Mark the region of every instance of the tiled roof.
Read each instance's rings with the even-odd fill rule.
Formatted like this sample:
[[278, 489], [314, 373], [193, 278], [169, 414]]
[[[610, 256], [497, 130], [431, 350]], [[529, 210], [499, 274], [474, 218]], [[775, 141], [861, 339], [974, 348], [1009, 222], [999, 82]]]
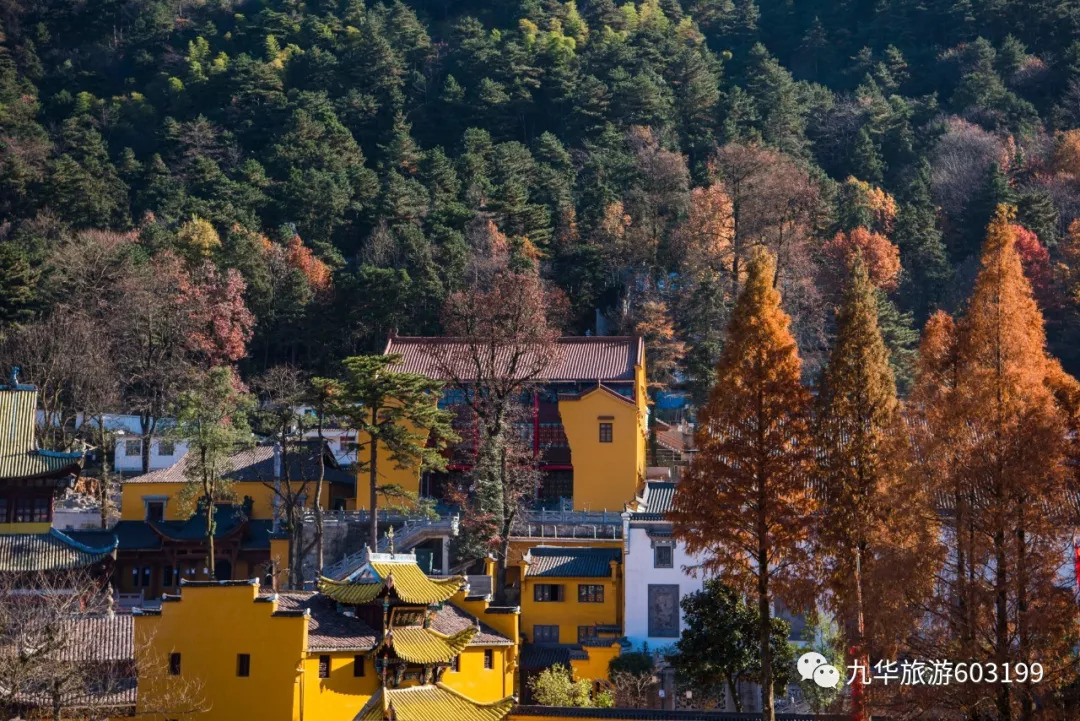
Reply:
[[320, 592], [340, 603], [350, 605], [360, 605], [369, 603], [378, 597], [383, 592], [385, 585], [379, 580], [367, 581], [339, 581], [321, 576], [316, 585]]
[[389, 554], [374, 554], [381, 559], [368, 562], [352, 580], [339, 581], [323, 577], [318, 582], [319, 590], [341, 603], [358, 605], [368, 603], [380, 595], [384, 589], [390, 589], [403, 602], [416, 604], [431, 604], [443, 602], [455, 595], [466, 583], [465, 577], [461, 576], [434, 579], [429, 577], [417, 566], [415, 556], [407, 553], [391, 560]]
[[507, 717], [513, 704], [513, 698], [509, 697], [492, 703], [479, 703], [440, 683], [400, 689], [379, 689], [355, 717], [353, 721], [384, 721], [391, 718], [395, 721], [501, 721]]
[[647, 484], [646, 497], [646, 511], [650, 513], [656, 513], [665, 514], [670, 511], [675, 491], [675, 483], [659, 482], [651, 482]]
[[[81, 688], [75, 688], [61, 694], [61, 706], [68, 713], [84, 709], [96, 709], [99, 715], [102, 709], [111, 710], [125, 709], [136, 705], [137, 697], [137, 680], [133, 672], [128, 675], [122, 673], [118, 675], [107, 674], [103, 677], [92, 678]], [[51, 691], [43, 690], [38, 692], [30, 691], [16, 693], [12, 700], [17, 706], [34, 707], [48, 711], [51, 717], [53, 698]], [[129, 715], [119, 712], [116, 717]]]
[[115, 537], [113, 544], [107, 547], [90, 547], [76, 541], [56, 529], [50, 529], [49, 533], [37, 534], [0, 534], [0, 572], [56, 571], [83, 568], [96, 564], [112, 554], [116, 547]]
[[[177, 541], [196, 541], [205, 538], [205, 520], [201, 516], [185, 521], [164, 521], [151, 523], [143, 521], [119, 521], [113, 530], [119, 541], [119, 551], [161, 549], [163, 542], [163, 537]], [[239, 523], [243, 523], [241, 549], [268, 549], [273, 521], [266, 519], [251, 519], [244, 521], [235, 517], [223, 517], [219, 515], [215, 538], [221, 538], [237, 531]]]
[[[433, 614], [431, 627], [442, 634], [452, 635], [466, 628], [475, 628], [477, 621], [475, 617], [451, 603], [445, 603]], [[479, 628], [479, 632], [471, 639], [469, 646], [513, 645], [514, 642], [489, 626], [481, 622]]]
[[[230, 471], [225, 477], [233, 481], [261, 481], [270, 482], [274, 481], [275, 445], [259, 445], [236, 452], [229, 459]], [[319, 472], [317, 448], [311, 444], [303, 444], [303, 454], [295, 450], [289, 452], [289, 475], [292, 480], [317, 480]], [[189, 462], [193, 461], [191, 454], [187, 454], [172, 466], [128, 479], [125, 483], [186, 483], [185, 470]], [[326, 461], [325, 476], [326, 482], [350, 485], [356, 483], [353, 474], [342, 470], [335, 460], [332, 451], [325, 454]]]
[[[314, 592], [289, 591], [276, 594], [279, 611], [298, 612], [309, 611], [308, 651], [371, 651], [377, 644], [380, 633], [361, 620], [341, 613], [336, 602], [328, 596]], [[448, 602], [432, 614], [431, 628], [446, 636], [451, 636], [465, 629], [476, 629], [477, 618]], [[479, 630], [469, 641], [469, 646], [483, 646], [514, 645], [512, 640], [500, 634], [488, 625], [480, 623]], [[274, 595], [263, 595], [260, 599], [270, 600]]]
[[522, 646], [520, 661], [521, 668], [528, 670], [538, 670], [545, 669], [557, 664], [569, 669], [571, 660], [588, 660], [588, 654], [577, 644], [537, 644], [527, 643]]
[[610, 561], [621, 561], [621, 548], [537, 546], [529, 550], [526, 559], [531, 561], [526, 575], [531, 577], [611, 577]]
[[[636, 337], [599, 336], [595, 337], [561, 337], [556, 344], [557, 353], [539, 379], [549, 381], [633, 381], [635, 365], [640, 364], [643, 351], [641, 339]], [[384, 352], [401, 354], [403, 358], [398, 370], [422, 374], [432, 378], [445, 378], [444, 367], [450, 366], [461, 380], [472, 380], [474, 372], [469, 358], [470, 345], [457, 337], [390, 337]], [[538, 365], [535, 359], [528, 359], [518, 366], [532, 369]]]
[[67, 622], [63, 633], [67, 641], [59, 653], [59, 660], [77, 662], [110, 662], [134, 660], [133, 617], [129, 614], [76, 616]]
[[451, 635], [445, 635], [433, 630], [418, 626], [392, 627], [385, 639], [385, 644], [393, 648], [395, 654], [400, 658], [411, 663], [422, 664], [449, 663], [451, 659], [460, 654], [470, 643], [477, 632], [475, 626], [462, 629]]
[[278, 594], [278, 611], [309, 611], [308, 640], [308, 652], [331, 651], [369, 651], [375, 647], [378, 639], [378, 632], [363, 621], [345, 615], [338, 610], [336, 602], [324, 595], [308, 592], [288, 592]]
[[0, 479], [38, 477], [67, 472], [78, 474], [82, 457], [82, 453], [57, 453], [37, 450], [35, 438], [37, 391], [33, 386], [14, 386], [0, 385]]

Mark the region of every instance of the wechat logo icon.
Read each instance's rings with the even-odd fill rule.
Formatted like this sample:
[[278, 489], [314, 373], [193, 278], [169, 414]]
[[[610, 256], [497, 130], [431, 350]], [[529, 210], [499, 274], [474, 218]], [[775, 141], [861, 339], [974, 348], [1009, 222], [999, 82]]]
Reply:
[[809, 652], [802, 655], [797, 662], [797, 668], [802, 681], [812, 680], [821, 688], [836, 688], [840, 683], [840, 673], [834, 666], [828, 664], [826, 659], [822, 654], [815, 652]]

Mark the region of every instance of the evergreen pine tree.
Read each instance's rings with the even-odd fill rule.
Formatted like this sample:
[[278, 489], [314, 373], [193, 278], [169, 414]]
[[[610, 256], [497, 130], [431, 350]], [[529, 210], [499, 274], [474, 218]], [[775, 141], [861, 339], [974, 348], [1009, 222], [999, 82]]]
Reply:
[[2, 338], [6, 329], [25, 321], [29, 318], [31, 306], [35, 295], [34, 291], [37, 283], [37, 276], [24, 256], [11, 243], [0, 243], [0, 338]]
[[937, 226], [936, 209], [931, 196], [929, 164], [923, 161], [904, 191], [892, 238], [900, 249], [902, 265], [905, 271], [899, 295], [905, 306], [914, 312], [916, 322], [922, 322], [942, 298], [952, 274], [941, 233]]

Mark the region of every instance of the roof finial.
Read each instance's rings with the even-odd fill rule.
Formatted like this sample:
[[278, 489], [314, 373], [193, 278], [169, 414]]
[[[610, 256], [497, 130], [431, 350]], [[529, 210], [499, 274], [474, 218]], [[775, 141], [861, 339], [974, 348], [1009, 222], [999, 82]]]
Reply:
[[21, 371], [21, 366], [13, 365], [10, 370], [9, 381], [10, 386], [14, 389], [19, 385], [19, 375]]
[[389, 546], [389, 552], [392, 557], [395, 553], [394, 544], [394, 529], [392, 525], [388, 529], [385, 536], [388, 538]]

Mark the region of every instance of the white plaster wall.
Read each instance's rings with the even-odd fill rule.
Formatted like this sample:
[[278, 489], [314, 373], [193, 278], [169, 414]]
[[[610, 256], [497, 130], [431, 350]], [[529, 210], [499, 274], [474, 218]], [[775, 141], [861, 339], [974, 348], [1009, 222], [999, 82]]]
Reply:
[[[678, 584], [680, 600], [688, 594], [701, 590], [704, 579], [703, 575], [694, 576], [683, 570], [684, 566], [696, 564], [694, 559], [686, 553], [682, 544], [674, 544], [673, 568], [654, 568], [653, 545], [646, 529], [630, 527], [627, 535], [628, 545], [625, 561], [625, 584], [624, 633], [636, 649], [647, 641], [651, 652], [675, 643], [677, 638], [648, 637], [648, 585], [653, 584]], [[680, 632], [685, 628], [680, 608]]]

